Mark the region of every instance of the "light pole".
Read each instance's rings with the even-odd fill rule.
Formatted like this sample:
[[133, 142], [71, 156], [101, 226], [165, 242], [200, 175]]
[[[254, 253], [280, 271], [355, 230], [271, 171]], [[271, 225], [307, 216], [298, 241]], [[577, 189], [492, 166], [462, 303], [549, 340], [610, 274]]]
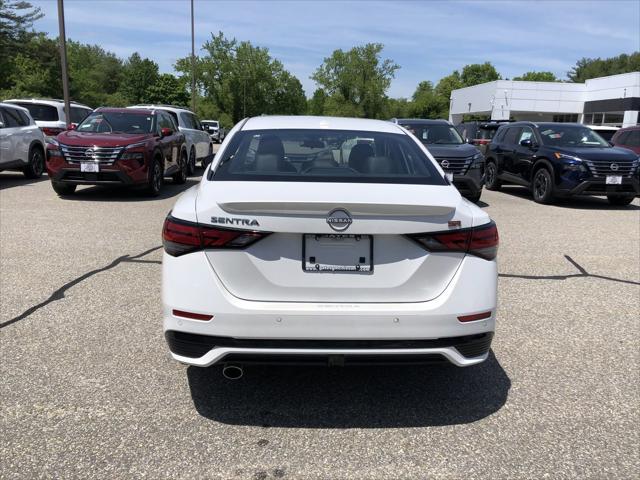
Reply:
[[192, 110], [195, 114], [196, 102], [196, 73], [195, 50], [195, 46], [194, 23], [194, 0], [191, 0], [191, 47], [192, 73], [191, 75], [192, 79], [191, 83], [192, 93]]
[[70, 105], [68, 77], [68, 73], [66, 45], [65, 20], [64, 15], [64, 7], [63, 0], [58, 0], [58, 10], [59, 32], [59, 42], [61, 63], [62, 77], [63, 95], [65, 107], [66, 124], [67, 128], [71, 122]]

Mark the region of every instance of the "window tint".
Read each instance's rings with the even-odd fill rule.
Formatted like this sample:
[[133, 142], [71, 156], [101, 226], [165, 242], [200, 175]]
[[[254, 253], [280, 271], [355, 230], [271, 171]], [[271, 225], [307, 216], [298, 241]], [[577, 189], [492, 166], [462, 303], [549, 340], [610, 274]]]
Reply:
[[110, 133], [117, 132], [135, 134], [151, 133], [153, 128], [153, 116], [148, 114], [124, 112], [94, 112], [82, 121], [76, 131], [83, 132]]
[[631, 132], [627, 131], [626, 132], [622, 132], [617, 135], [615, 141], [616, 144], [620, 144], [624, 145], [626, 141], [628, 136]]
[[59, 121], [58, 109], [54, 106], [43, 104], [38, 104], [23, 102], [15, 102], [15, 104], [21, 106], [25, 108], [29, 111], [31, 115], [34, 120], [45, 121]]
[[192, 122], [194, 126], [193, 128], [198, 130], [202, 130], [202, 126], [199, 120], [196, 115], [191, 114], [192, 120]]
[[20, 126], [28, 126], [31, 122], [27, 114], [23, 111], [19, 110], [15, 110], [18, 115], [19, 119]]
[[22, 120], [19, 115], [17, 110], [8, 107], [2, 109], [3, 113], [3, 117], [5, 122], [5, 126], [8, 128], [14, 128], [22, 126]]
[[191, 129], [195, 129], [195, 126], [193, 122], [193, 117], [190, 113], [186, 112], [181, 112], [180, 114], [180, 118], [182, 122], [183, 127], [186, 128]]
[[417, 124], [403, 123], [401, 125], [412, 133], [424, 144], [461, 144], [464, 142], [455, 128], [449, 125], [435, 124], [428, 125], [422, 124]]
[[568, 124], [544, 124], [540, 126], [539, 132], [543, 143], [550, 146], [569, 147], [609, 147], [608, 143], [594, 131], [587, 127]]
[[91, 113], [91, 110], [85, 109], [86, 108], [73, 107], [72, 105], [71, 110], [71, 120], [70, 118], [71, 123], [79, 124], [83, 120], [87, 117], [87, 115]]
[[172, 130], [176, 130], [174, 123], [171, 118], [167, 113], [163, 112], [158, 112], [158, 121], [159, 127], [160, 129], [164, 128], [168, 128]]
[[503, 143], [508, 144], [514, 144], [516, 143], [516, 139], [521, 128], [517, 127], [510, 127], [510, 129], [509, 127], [504, 135], [503, 133]]
[[624, 143], [626, 145], [634, 147], [639, 147], [640, 145], [640, 130], [634, 130], [626, 132], [627, 136]]
[[181, 124], [176, 113], [172, 111], [166, 111], [165, 113], [169, 115], [173, 120], [175, 124], [176, 127], [180, 126]]
[[366, 183], [392, 183], [446, 185], [444, 179], [418, 145], [408, 135], [373, 132], [330, 130], [262, 130], [239, 132], [225, 151], [225, 157], [221, 158], [212, 176], [211, 180], [250, 181], [331, 182]]

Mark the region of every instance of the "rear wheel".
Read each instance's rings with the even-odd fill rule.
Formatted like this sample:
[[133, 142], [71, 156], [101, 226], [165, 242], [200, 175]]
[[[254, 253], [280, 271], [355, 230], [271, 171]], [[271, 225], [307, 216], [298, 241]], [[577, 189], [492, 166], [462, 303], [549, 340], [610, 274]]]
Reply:
[[42, 149], [38, 147], [31, 148], [29, 155], [29, 163], [22, 170], [26, 178], [34, 179], [40, 177], [44, 172], [45, 166], [44, 155]]
[[489, 190], [498, 191], [501, 187], [501, 183], [498, 177], [498, 172], [497, 165], [493, 162], [488, 162], [486, 166], [485, 179], [485, 187]]
[[187, 166], [187, 175], [192, 175], [195, 173], [196, 163], [196, 154], [195, 149], [196, 148], [192, 147], [189, 156]]
[[608, 194], [607, 198], [610, 204], [613, 205], [620, 206], [624, 206], [628, 205], [633, 201], [634, 197], [632, 196], [609, 195]]
[[74, 193], [78, 185], [63, 183], [52, 181], [52, 187], [55, 192], [60, 196], [65, 196], [70, 195]]
[[553, 180], [550, 172], [545, 168], [541, 168], [535, 172], [532, 184], [532, 192], [534, 200], [538, 203], [545, 204], [550, 204], [553, 200]]
[[152, 163], [149, 170], [148, 179], [146, 189], [146, 193], [150, 196], [158, 196], [161, 190], [164, 179], [163, 177], [164, 175], [160, 161], [156, 157]]
[[178, 184], [183, 184], [186, 182], [189, 168], [190, 162], [187, 158], [187, 154], [183, 151], [180, 158], [179, 165], [179, 171], [172, 176], [173, 183]]

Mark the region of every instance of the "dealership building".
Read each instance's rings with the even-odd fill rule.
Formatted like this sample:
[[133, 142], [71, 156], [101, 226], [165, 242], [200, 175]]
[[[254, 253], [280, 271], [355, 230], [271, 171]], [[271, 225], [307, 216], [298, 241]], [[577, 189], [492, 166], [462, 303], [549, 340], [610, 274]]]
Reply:
[[540, 82], [499, 80], [451, 91], [449, 120], [456, 125], [462, 121], [465, 115], [484, 116], [493, 120], [517, 120], [567, 122], [578, 122], [591, 125], [630, 126], [639, 123], [640, 99], [640, 71], [592, 79], [582, 83]]

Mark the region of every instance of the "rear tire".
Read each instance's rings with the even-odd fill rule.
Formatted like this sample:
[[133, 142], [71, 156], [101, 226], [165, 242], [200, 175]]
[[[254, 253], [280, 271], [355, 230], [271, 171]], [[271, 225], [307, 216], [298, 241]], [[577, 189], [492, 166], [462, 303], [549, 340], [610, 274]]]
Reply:
[[173, 175], [172, 178], [174, 184], [182, 184], [186, 183], [190, 162], [187, 158], [186, 152], [183, 151], [180, 158], [179, 164], [179, 168], [178, 172]]
[[45, 166], [44, 153], [40, 147], [33, 147], [29, 153], [29, 161], [28, 165], [23, 168], [22, 171], [26, 178], [35, 179], [41, 177], [45, 170]]
[[545, 168], [541, 168], [534, 173], [532, 184], [532, 192], [534, 201], [543, 204], [548, 204], [552, 203], [554, 198], [553, 185], [553, 179], [551, 173]]
[[145, 189], [148, 196], [154, 197], [159, 195], [164, 181], [164, 173], [161, 164], [160, 160], [156, 158], [153, 161], [149, 169], [147, 185]]
[[485, 179], [485, 187], [489, 190], [496, 191], [500, 190], [501, 186], [502, 186], [500, 181], [498, 178], [498, 172], [497, 165], [493, 162], [489, 162], [486, 164]]
[[192, 147], [189, 156], [187, 166], [187, 175], [192, 175], [195, 173], [196, 163], [196, 155], [195, 148]]
[[77, 185], [63, 183], [52, 181], [52, 187], [58, 196], [62, 197], [66, 196], [71, 195], [76, 191]]
[[611, 205], [620, 206], [624, 206], [628, 205], [634, 200], [633, 196], [608, 195], [607, 195], [607, 199], [608, 201]]

